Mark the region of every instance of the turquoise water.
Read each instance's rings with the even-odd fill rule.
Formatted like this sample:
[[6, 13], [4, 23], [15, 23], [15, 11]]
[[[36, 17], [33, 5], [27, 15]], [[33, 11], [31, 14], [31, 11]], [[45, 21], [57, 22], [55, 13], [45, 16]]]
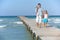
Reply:
[[[48, 24], [53, 27], [58, 28], [60, 29], [60, 16], [49, 16], [48, 19]], [[26, 16], [27, 18], [34, 19], [37, 17], [35, 16]]]
[[24, 24], [23, 26], [23, 24], [20, 20], [19, 18], [11, 16], [10, 17], [8, 16], [6, 17], [5, 15], [4, 17], [0, 17], [0, 40], [33, 40], [31, 35], [30, 32], [28, 32], [25, 26]]

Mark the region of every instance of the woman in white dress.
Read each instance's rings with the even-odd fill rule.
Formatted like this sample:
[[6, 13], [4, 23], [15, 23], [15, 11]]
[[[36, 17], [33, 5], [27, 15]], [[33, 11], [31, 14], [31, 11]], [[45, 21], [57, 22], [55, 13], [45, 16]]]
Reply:
[[36, 7], [36, 23], [38, 27], [40, 26], [41, 28], [42, 18], [42, 11], [41, 4], [39, 2]]

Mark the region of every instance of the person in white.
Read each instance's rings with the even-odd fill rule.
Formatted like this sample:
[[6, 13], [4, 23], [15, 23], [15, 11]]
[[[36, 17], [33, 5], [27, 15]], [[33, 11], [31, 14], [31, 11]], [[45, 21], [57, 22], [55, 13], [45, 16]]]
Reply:
[[42, 20], [42, 11], [41, 4], [39, 2], [36, 7], [36, 23], [38, 27], [41, 26]]

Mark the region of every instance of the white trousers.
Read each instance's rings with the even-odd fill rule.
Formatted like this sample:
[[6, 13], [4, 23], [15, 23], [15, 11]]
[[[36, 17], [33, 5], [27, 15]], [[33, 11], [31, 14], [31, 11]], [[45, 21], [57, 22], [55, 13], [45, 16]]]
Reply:
[[42, 21], [42, 17], [40, 16], [36, 16], [36, 22], [40, 24]]

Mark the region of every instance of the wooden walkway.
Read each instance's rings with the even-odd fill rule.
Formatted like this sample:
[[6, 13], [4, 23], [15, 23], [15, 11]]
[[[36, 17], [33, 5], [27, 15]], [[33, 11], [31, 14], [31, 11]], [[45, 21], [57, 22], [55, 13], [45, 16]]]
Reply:
[[30, 19], [23, 16], [18, 17], [23, 21], [26, 26], [27, 24], [27, 26], [31, 32], [35, 34], [36, 40], [38, 40], [39, 37], [41, 40], [60, 40], [60, 29], [52, 27], [48, 27], [46, 28], [44, 27], [40, 28], [36, 26], [36, 24], [35, 19]]

